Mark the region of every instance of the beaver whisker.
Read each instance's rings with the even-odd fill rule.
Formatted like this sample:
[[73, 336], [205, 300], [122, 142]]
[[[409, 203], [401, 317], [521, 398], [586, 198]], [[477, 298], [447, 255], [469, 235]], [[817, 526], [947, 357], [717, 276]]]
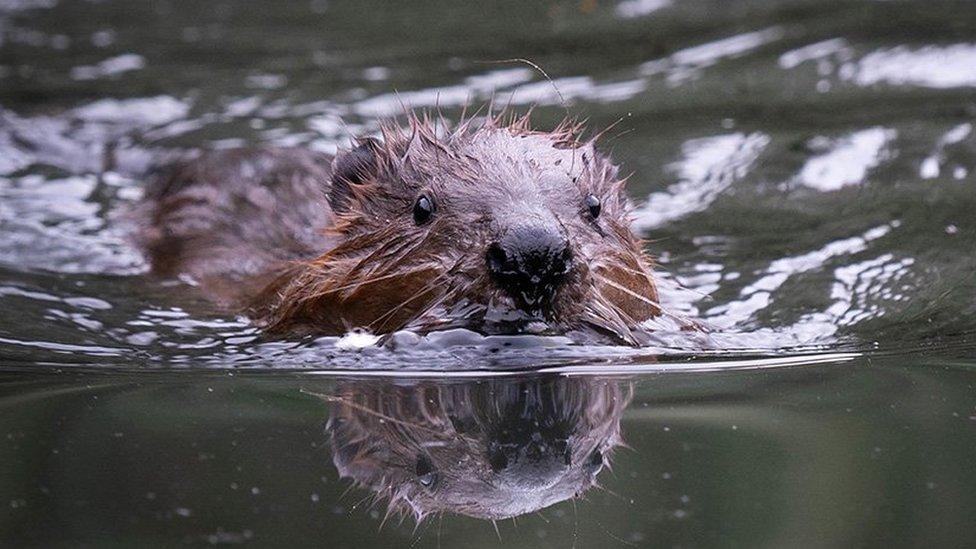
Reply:
[[614, 265], [614, 269], [620, 270], [626, 272], [640, 276], [647, 276], [647, 273], [630, 268], [624, 265]]
[[597, 329], [598, 331], [610, 334], [622, 341], [635, 346], [638, 342], [633, 336], [630, 330], [621, 321], [607, 318], [600, 314], [588, 310], [583, 319], [584, 323]]
[[344, 286], [332, 287], [323, 288], [320, 294], [314, 294], [319, 296], [329, 294], [342, 292], [354, 288], [356, 288], [379, 281], [404, 276], [404, 272], [395, 272], [387, 274], [375, 276], [375, 277], [357, 281]]
[[372, 327], [394, 314], [401, 309], [418, 298], [434, 290], [436, 286], [445, 276], [441, 275], [436, 277], [412, 296], [404, 300], [400, 303], [375, 319], [368, 326]]
[[[421, 319], [429, 315], [433, 310], [447, 301], [451, 300], [456, 297], [457, 291], [456, 289], [450, 289], [438, 299], [430, 303], [422, 312], [417, 315], [417, 320]], [[435, 324], [434, 322], [428, 322], [428, 326], [431, 326]], [[453, 322], [459, 319], [452, 319]]]
[[[461, 292], [461, 288], [453, 284], [446, 289], [442, 295], [431, 302], [427, 304], [426, 308], [417, 314], [415, 320], [422, 319], [431, 313], [431, 311], [446, 302], [455, 300]], [[436, 284], [445, 279], [453, 280], [460, 273], [470, 269], [470, 266], [464, 264], [463, 259], [459, 259], [430, 284]], [[478, 303], [469, 303], [464, 306], [469, 310], [461, 317], [457, 317], [458, 312], [453, 310], [452, 318], [446, 323], [456, 322], [473, 316], [479, 308], [482, 309], [487, 308], [483, 305]], [[442, 325], [446, 322], [428, 322], [423, 326], [430, 328], [438, 324]], [[484, 282], [480, 277], [474, 280], [472, 284], [476, 286]]]
[[[382, 259], [386, 259], [397, 260], [403, 257], [418, 245], [423, 242], [423, 239], [414, 239], [412, 240], [400, 237], [387, 243], [382, 243], [379, 247], [363, 257], [350, 269], [350, 273], [354, 273], [363, 270], [376, 269], [377, 265], [384, 265], [378, 262]], [[404, 249], [408, 247], [409, 245], [411, 249]]]
[[671, 312], [662, 307], [660, 303], [649, 299], [636, 293], [625, 287], [613, 281], [594, 272], [593, 276], [602, 282], [633, 297], [657, 308], [660, 312], [660, 313], [680, 321], [685, 321], [686, 318], [676, 313]]
[[674, 275], [669, 277], [662, 277], [661, 282], [665, 284], [671, 284], [676, 288], [680, 290], [690, 292], [697, 295], [700, 298], [707, 301], [712, 301], [714, 300], [713, 296], [682, 284]]
[[413, 423], [398, 419], [392, 416], [387, 415], [366, 406], [359, 404], [352, 400], [338, 396], [309, 392], [302, 389], [302, 392], [313, 395], [329, 403], [337, 403], [373, 416], [381, 419], [392, 424], [401, 425], [415, 429], [428, 431], [434, 434], [443, 434], [435, 429], [427, 427], [417, 423]]
[[460, 290], [452, 290], [452, 293], [447, 294], [429, 307], [408, 327], [421, 330], [425, 332], [454, 327], [466, 327], [471, 325], [470, 320], [478, 318], [482, 318], [487, 308], [484, 304], [468, 303], [461, 307], [446, 309], [446, 318], [429, 318], [430, 313], [444, 302], [456, 299]]
[[630, 328], [633, 319], [618, 307], [598, 290], [594, 287], [593, 291], [595, 295], [586, 309], [586, 320], [631, 344], [637, 344], [637, 339]]
[[625, 287], [610, 279], [603, 276], [596, 272], [591, 273], [594, 278], [637, 299], [655, 307], [660, 307], [660, 304]]

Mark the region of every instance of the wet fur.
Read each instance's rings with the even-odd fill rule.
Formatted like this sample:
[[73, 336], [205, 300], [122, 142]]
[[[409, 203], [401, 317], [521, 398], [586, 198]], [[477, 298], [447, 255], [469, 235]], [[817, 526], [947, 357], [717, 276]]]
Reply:
[[[406, 127], [393, 123], [382, 126], [382, 141], [362, 139], [358, 147], [337, 157], [294, 149], [235, 150], [209, 153], [174, 164], [151, 183], [138, 214], [144, 227], [137, 236], [156, 272], [168, 276], [187, 273], [209, 293], [228, 306], [240, 308], [271, 334], [340, 334], [357, 327], [383, 334], [405, 328], [423, 331], [462, 325], [489, 332], [517, 329], [522, 321], [513, 303], [488, 277], [483, 252], [505, 225], [538, 215], [554, 216], [568, 234], [578, 261], [547, 312], [545, 319], [553, 332], [592, 330], [631, 344], [641, 343], [639, 323], [660, 314], [657, 293], [641, 241], [630, 231], [629, 205], [617, 167], [580, 136], [581, 126], [566, 122], [548, 133], [531, 129], [528, 117], [491, 116], [479, 123], [469, 118], [448, 133], [429, 118], [410, 115]], [[417, 227], [410, 212], [420, 192], [434, 195], [439, 208], [431, 223]], [[602, 212], [598, 220], [588, 219], [582, 200], [589, 192], [601, 198]]]

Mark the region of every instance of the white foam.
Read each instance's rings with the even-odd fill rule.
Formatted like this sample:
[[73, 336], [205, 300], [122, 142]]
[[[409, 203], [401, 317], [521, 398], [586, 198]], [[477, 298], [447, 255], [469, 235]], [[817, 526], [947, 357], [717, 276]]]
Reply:
[[369, 347], [374, 347], [381, 337], [362, 331], [354, 331], [346, 334], [335, 342], [335, 347], [344, 350], [360, 350]]

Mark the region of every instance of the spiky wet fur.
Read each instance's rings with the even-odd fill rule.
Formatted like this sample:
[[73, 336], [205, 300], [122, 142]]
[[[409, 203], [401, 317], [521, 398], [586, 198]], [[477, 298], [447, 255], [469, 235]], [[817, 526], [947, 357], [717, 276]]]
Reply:
[[[577, 261], [543, 317], [550, 332], [594, 331], [633, 345], [641, 342], [640, 323], [660, 313], [649, 260], [628, 222], [630, 204], [616, 166], [594, 148], [594, 139], [581, 139], [582, 125], [568, 120], [549, 132], [532, 130], [529, 117], [506, 114], [466, 118], [451, 131], [444, 120], [410, 113], [404, 126], [393, 121], [382, 126], [382, 142], [375, 143], [376, 163], [359, 184], [349, 185], [347, 201], [338, 211], [328, 204], [329, 183], [321, 165], [307, 183], [321, 186], [317, 191], [294, 190], [301, 175], [288, 175], [284, 193], [277, 195], [266, 216], [246, 222], [271, 226], [292, 215], [293, 197], [312, 197], [323, 217], [301, 216], [320, 231], [321, 239], [285, 260], [250, 247], [269, 244], [236, 239], [220, 248], [208, 245], [226, 226], [192, 232], [194, 255], [189, 259], [167, 257], [166, 253], [149, 253], [154, 265], [163, 264], [201, 279], [201, 271], [226, 301], [243, 306], [250, 316], [269, 332], [339, 334], [358, 327], [382, 334], [404, 328], [426, 331], [463, 325], [487, 332], [520, 330], [530, 320], [488, 277], [484, 255], [486, 247], [506, 225], [540, 213], [555, 216], [568, 235]], [[184, 213], [172, 194], [150, 192], [151, 234], [172, 235], [170, 218], [158, 211]], [[236, 255], [258, 260], [250, 276], [228, 270], [225, 284], [206, 258]], [[438, 211], [429, 224], [416, 226], [410, 212], [421, 191], [433, 195]], [[603, 211], [597, 220], [589, 219], [582, 201], [589, 192], [600, 198]], [[207, 182], [211, 201], [221, 202], [220, 186]], [[159, 249], [159, 238], [143, 238], [148, 250]], [[228, 205], [224, 214], [232, 220], [235, 213]], [[283, 178], [272, 171], [271, 179]]]

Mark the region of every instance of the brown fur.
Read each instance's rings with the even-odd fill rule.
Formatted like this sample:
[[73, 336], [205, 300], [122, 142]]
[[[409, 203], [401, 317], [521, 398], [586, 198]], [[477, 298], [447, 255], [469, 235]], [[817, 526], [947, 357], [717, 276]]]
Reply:
[[[382, 383], [375, 380], [342, 383], [334, 395], [318, 395], [333, 404], [327, 429], [332, 439], [333, 460], [340, 474], [389, 503], [388, 514], [412, 514], [418, 521], [431, 513], [449, 512], [496, 520], [521, 515], [580, 495], [595, 484], [597, 474], [610, 462], [614, 448], [621, 444], [619, 421], [632, 395], [630, 384], [583, 378], [545, 377], [533, 379], [463, 382]], [[508, 457], [500, 464], [499, 455]]]
[[[334, 181], [327, 156], [305, 151], [274, 149], [210, 153], [178, 164], [152, 183], [139, 215], [149, 223], [139, 237], [156, 271], [166, 275], [187, 273], [226, 304], [241, 307], [270, 333], [340, 334], [357, 327], [383, 334], [403, 328], [425, 331], [461, 325], [489, 332], [518, 329], [519, 310], [488, 276], [484, 250], [504, 227], [533, 216], [553, 216], [568, 235], [576, 259], [568, 278], [544, 314], [551, 332], [594, 330], [631, 344], [640, 343], [639, 323], [660, 313], [649, 261], [628, 220], [629, 205], [617, 167], [595, 149], [592, 141], [580, 141], [580, 125], [566, 122], [549, 133], [531, 130], [528, 118], [489, 117], [481, 125], [468, 118], [451, 132], [439, 132], [439, 123], [410, 114], [408, 128], [393, 124], [383, 126], [382, 144], [364, 141], [375, 149], [375, 162], [356, 175], [356, 183]], [[417, 227], [410, 212], [421, 191], [434, 196], [438, 209], [431, 222]], [[603, 211], [597, 220], [588, 218], [582, 201], [589, 192], [600, 198]]]

